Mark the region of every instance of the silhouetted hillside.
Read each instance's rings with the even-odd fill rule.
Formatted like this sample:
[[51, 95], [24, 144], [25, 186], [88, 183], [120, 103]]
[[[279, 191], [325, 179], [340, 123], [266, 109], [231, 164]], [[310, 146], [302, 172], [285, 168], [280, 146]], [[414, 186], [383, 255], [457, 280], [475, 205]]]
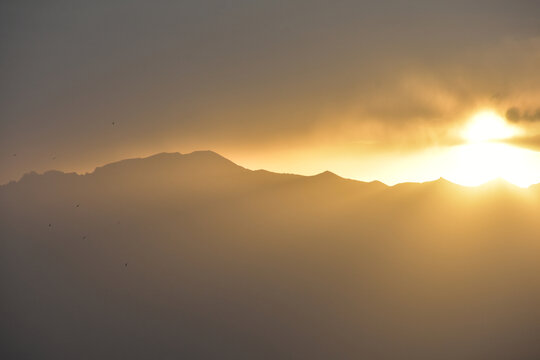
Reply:
[[538, 328], [540, 321], [540, 262], [540, 188], [521, 189], [498, 181], [476, 188], [461, 187], [442, 179], [428, 183], [387, 186], [379, 182], [367, 183], [345, 179], [329, 172], [309, 177], [247, 170], [212, 152], [205, 151], [188, 154], [160, 154], [144, 159], [125, 160], [101, 167], [86, 175], [51, 172], [25, 175], [21, 180], [0, 187], [1, 242], [0, 261], [2, 359], [436, 359], [533, 359], [540, 356]]

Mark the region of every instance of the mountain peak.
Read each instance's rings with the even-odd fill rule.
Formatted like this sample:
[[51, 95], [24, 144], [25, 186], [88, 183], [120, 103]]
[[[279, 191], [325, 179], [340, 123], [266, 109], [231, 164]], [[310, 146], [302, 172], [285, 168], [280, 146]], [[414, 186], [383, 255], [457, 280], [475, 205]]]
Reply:
[[157, 170], [166, 172], [173, 171], [179, 167], [185, 168], [187, 166], [194, 167], [192, 166], [219, 169], [229, 168], [232, 169], [245, 169], [218, 154], [212, 151], [195, 151], [187, 154], [182, 154], [178, 152], [169, 153], [165, 152], [142, 158], [135, 158], [122, 160], [104, 165], [95, 169], [93, 174], [100, 174], [104, 172], [117, 171], [128, 168], [135, 171], [142, 172], [152, 172]]
[[323, 172], [315, 175], [312, 177], [316, 178], [333, 179], [342, 179], [341, 177], [330, 171], [327, 170]]
[[461, 186], [449, 180], [442, 177], [441, 177], [437, 179], [428, 183], [436, 184], [438, 186], [453, 187], [457, 187]]

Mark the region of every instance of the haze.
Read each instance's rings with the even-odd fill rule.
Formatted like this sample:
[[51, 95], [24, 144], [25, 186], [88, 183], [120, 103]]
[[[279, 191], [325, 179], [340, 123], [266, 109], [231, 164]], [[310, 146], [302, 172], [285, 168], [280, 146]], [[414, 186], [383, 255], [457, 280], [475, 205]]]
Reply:
[[540, 360], [540, 3], [536, 0], [400, 0], [374, 1], [288, 0], [97, 0], [0, 0], [0, 359], [311, 360]]
[[108, 164], [85, 176], [55, 172], [26, 175], [18, 182], [0, 186], [0, 297], [0, 355], [6, 359], [299, 359], [458, 359], [462, 360], [535, 359], [540, 353], [537, 328], [540, 321], [539, 240], [540, 185], [524, 190], [499, 180], [468, 189], [443, 180], [422, 184], [402, 184], [390, 187], [378, 182], [365, 183], [344, 179], [329, 172], [310, 177], [247, 170], [211, 151], [186, 154], [172, 153]]
[[[187, 152], [209, 148], [249, 168], [311, 175], [328, 170], [349, 178], [381, 181], [391, 184], [407, 181], [425, 181], [444, 177], [468, 186], [500, 176], [522, 187], [540, 182], [539, 133], [540, 42], [539, 7], [535, 1], [339, 1], [161, 1], [2, 1], [1, 8], [0, 124], [1, 184], [18, 178], [27, 171], [54, 169], [85, 172], [112, 161], [170, 151]], [[512, 151], [497, 151], [495, 156], [469, 156], [456, 147], [464, 141], [459, 134], [475, 113], [490, 110], [524, 130], [521, 136], [512, 140]], [[482, 168], [480, 164], [497, 162], [502, 155], [498, 171]], [[477, 171], [472, 181], [464, 173]]]

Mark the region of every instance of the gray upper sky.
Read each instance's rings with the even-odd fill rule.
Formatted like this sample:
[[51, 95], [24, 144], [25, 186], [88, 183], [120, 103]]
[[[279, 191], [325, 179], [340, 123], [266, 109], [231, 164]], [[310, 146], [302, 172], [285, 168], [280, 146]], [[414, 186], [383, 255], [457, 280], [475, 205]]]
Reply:
[[342, 140], [382, 144], [383, 148], [411, 149], [437, 143], [452, 143], [445, 130], [478, 107], [489, 106], [504, 114], [509, 108], [512, 121], [525, 125], [536, 122], [540, 100], [540, 4], [535, 1], [329, 1], [314, 0], [264, 1], [197, 1], [27, 1], [2, 1], [0, 8], [0, 184], [17, 178], [26, 171], [54, 168], [80, 170], [120, 158], [174, 150], [212, 149], [242, 160], [242, 154], [270, 148], [263, 156], [272, 156], [272, 148], [312, 147], [319, 143], [339, 147]]

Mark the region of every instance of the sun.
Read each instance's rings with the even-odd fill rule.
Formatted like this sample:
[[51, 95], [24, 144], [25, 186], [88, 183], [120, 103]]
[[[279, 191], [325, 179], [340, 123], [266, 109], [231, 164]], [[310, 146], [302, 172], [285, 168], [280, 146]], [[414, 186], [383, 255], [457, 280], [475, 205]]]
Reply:
[[532, 164], [537, 163], [537, 155], [533, 152], [504, 143], [504, 140], [521, 134], [521, 130], [507, 123], [506, 120], [493, 111], [488, 110], [475, 114], [464, 128], [461, 134], [466, 143], [452, 148], [445, 178], [455, 183], [467, 186], [476, 186], [497, 178], [503, 179], [521, 187], [526, 187], [534, 183], [538, 176], [538, 172]]
[[474, 115], [462, 133], [463, 138], [470, 143], [476, 143], [490, 141], [507, 139], [517, 135], [517, 129], [506, 122], [503, 118], [493, 111], [481, 111]]

